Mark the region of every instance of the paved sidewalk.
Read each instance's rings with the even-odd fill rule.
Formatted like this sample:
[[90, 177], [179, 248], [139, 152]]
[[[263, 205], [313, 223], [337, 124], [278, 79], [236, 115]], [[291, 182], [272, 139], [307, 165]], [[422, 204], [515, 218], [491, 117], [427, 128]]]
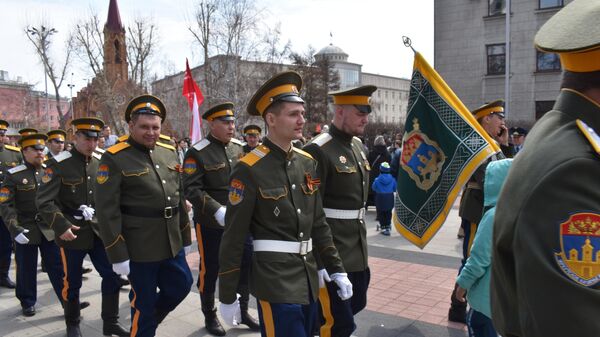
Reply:
[[[395, 232], [388, 238], [375, 231], [374, 210], [367, 212], [368, 237], [371, 273], [372, 277], [369, 291], [367, 309], [356, 316], [358, 328], [354, 336], [383, 337], [462, 337], [467, 336], [464, 325], [448, 322], [446, 317], [451, 293], [460, 260], [461, 242], [456, 236], [460, 222], [455, 207], [451, 212], [447, 222], [424, 250], [415, 247]], [[61, 308], [56, 299], [46, 275], [40, 272], [38, 276], [38, 295], [37, 314], [27, 319], [21, 315], [20, 306], [12, 290], [0, 288], [0, 336], [64, 336], [64, 322]], [[168, 316], [157, 332], [157, 336], [209, 336], [204, 328], [198, 292], [194, 284], [192, 291], [178, 308]], [[91, 272], [84, 281], [81, 296], [82, 300], [91, 301], [91, 306], [83, 310], [82, 332], [84, 336], [102, 336], [102, 322], [100, 318], [100, 278], [96, 272]], [[121, 323], [129, 326], [128, 286], [121, 293]], [[226, 336], [260, 336], [241, 327], [230, 328]], [[196, 251], [187, 257], [196, 281], [198, 273], [198, 255]], [[255, 301], [251, 301], [251, 313], [256, 316]], [[91, 263], [86, 260], [85, 265], [91, 267]], [[14, 281], [14, 266], [11, 275]]]

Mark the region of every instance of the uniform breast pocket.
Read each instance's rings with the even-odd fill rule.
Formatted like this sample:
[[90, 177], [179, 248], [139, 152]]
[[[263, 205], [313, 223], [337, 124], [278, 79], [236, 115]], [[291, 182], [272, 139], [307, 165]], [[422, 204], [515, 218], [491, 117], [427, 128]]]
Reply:
[[358, 172], [356, 166], [352, 165], [335, 165], [336, 171], [338, 173], [350, 174]]
[[204, 166], [205, 171], [209, 172], [214, 171], [218, 171], [224, 169], [226, 166], [227, 165], [223, 162], [219, 162], [221, 163], [206, 163]]
[[286, 186], [282, 186], [280, 187], [271, 187], [265, 188], [259, 187], [259, 191], [261, 198], [265, 199], [274, 200], [278, 200], [287, 196], [288, 192], [287, 188]]
[[26, 191], [31, 191], [35, 189], [35, 184], [24, 184], [22, 185], [17, 185], [16, 188], [19, 191], [25, 192]]
[[122, 171], [122, 175], [126, 177], [138, 177], [146, 175], [149, 173], [149, 169], [147, 168], [138, 168], [136, 169], [130, 169], [124, 170]]

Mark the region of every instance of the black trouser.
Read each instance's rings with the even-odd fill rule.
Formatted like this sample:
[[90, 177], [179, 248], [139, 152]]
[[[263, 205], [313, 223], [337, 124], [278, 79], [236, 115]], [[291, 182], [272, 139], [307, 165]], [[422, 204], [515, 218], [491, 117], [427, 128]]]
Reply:
[[6, 227], [2, 218], [0, 218], [0, 277], [7, 277], [10, 268], [12, 249], [13, 251], [13, 241], [9, 231]]

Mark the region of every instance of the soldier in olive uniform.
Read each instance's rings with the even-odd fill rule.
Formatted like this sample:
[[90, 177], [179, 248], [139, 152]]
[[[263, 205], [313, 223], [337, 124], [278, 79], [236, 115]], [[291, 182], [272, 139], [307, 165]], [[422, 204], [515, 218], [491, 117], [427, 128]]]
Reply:
[[52, 130], [47, 133], [48, 139], [47, 144], [48, 150], [47, 155], [48, 159], [53, 157], [64, 151], [64, 147], [66, 136], [66, 131], [58, 129], [56, 130]]
[[245, 154], [249, 153], [251, 151], [255, 148], [260, 144], [260, 137], [262, 131], [260, 127], [256, 125], [251, 124], [244, 127], [243, 131], [246, 143], [243, 147], [243, 150]]
[[557, 53], [560, 58], [563, 70], [562, 87], [553, 109], [544, 115], [529, 132], [523, 148], [515, 158], [498, 200], [493, 229], [491, 292], [492, 318], [498, 333], [505, 337], [524, 336], [528, 337], [571, 336], [590, 337], [600, 335], [600, 320], [596, 319], [600, 313], [600, 262], [598, 258], [600, 245], [600, 136], [600, 31], [589, 27], [600, 27], [600, 2], [596, 0], [574, 0], [551, 18], [541, 27], [534, 40], [536, 48], [542, 52]]
[[[183, 181], [186, 199], [192, 203], [194, 210], [194, 217], [200, 262], [198, 284], [205, 321], [206, 329], [212, 334], [222, 337], [226, 333], [216, 316], [215, 299], [215, 290], [219, 266], [218, 254], [223, 230], [230, 174], [232, 169], [243, 155], [242, 143], [234, 138], [235, 126], [234, 108], [233, 103], [225, 103], [214, 106], [205, 112], [202, 117], [208, 122], [210, 131], [208, 136], [196, 144], [186, 153], [184, 161], [184, 177]], [[238, 291], [241, 295], [240, 304], [242, 311], [242, 323], [256, 331], [260, 329], [257, 321], [248, 314], [249, 291], [248, 282], [249, 268], [251, 261], [251, 238], [247, 239]]]
[[[470, 249], [476, 233], [478, 225], [483, 215], [484, 205], [483, 189], [485, 173], [487, 166], [491, 161], [505, 158], [503, 153], [499, 152], [488, 159], [478, 167], [468, 180], [461, 197], [459, 209], [459, 215], [461, 218], [461, 227], [464, 234], [462, 250], [463, 256], [459, 270], [459, 274], [470, 254]], [[505, 125], [504, 104], [504, 100], [499, 99], [483, 105], [472, 111], [472, 114], [489, 136], [499, 145], [504, 146], [508, 146], [508, 130]], [[448, 320], [462, 323], [466, 323], [467, 309], [466, 302], [462, 301], [456, 297], [457, 283], [451, 295], [451, 305], [448, 315]], [[475, 323], [480, 319], [484, 320], [487, 318], [482, 314], [476, 311], [471, 319]]]
[[[9, 277], [8, 273], [10, 268], [11, 256], [13, 249], [13, 242], [11, 236], [4, 223], [2, 218], [0, 218], [0, 287], [11, 288], [15, 288], [15, 284]], [[20, 148], [4, 144], [4, 137], [9, 126], [8, 122], [4, 120], [0, 120], [0, 183], [4, 180], [7, 170], [22, 163], [22, 159]]]
[[25, 163], [8, 170], [0, 192], [0, 211], [12, 236], [16, 242], [15, 251], [15, 257], [17, 278], [16, 295], [21, 303], [23, 316], [35, 316], [35, 304], [37, 300], [37, 280], [38, 248], [43, 259], [50, 281], [59, 301], [62, 301], [61, 294], [63, 273], [58, 246], [54, 242], [54, 232], [39, 218], [35, 201], [36, 193], [44, 171], [43, 161], [44, 157], [43, 152], [47, 136], [42, 134], [36, 134], [23, 137], [19, 140]]
[[317, 264], [313, 251], [319, 254], [320, 260], [331, 274], [331, 278], [340, 286], [339, 296], [345, 299], [352, 297], [352, 287], [333, 243], [321, 204], [316, 168], [317, 164], [309, 154], [292, 146], [291, 142], [302, 137], [304, 122], [304, 102], [298, 95], [303, 80], [297, 72], [284, 72], [267, 81], [255, 94], [248, 106], [248, 114], [263, 116], [269, 131], [264, 143], [242, 158], [231, 174], [227, 207], [226, 222], [220, 252], [219, 294], [221, 302], [221, 314], [228, 324], [237, 324], [241, 320], [236, 292], [241, 274], [240, 270], [244, 246], [248, 233], [252, 235], [254, 248], [251, 272], [251, 291], [258, 301], [262, 336], [280, 336], [303, 337], [311, 336], [316, 310], [316, 301], [318, 294], [318, 281]]
[[95, 215], [95, 205], [92, 179], [96, 176], [100, 155], [95, 151], [100, 130], [104, 124], [102, 120], [95, 118], [80, 118], [70, 122], [76, 130], [74, 149], [63, 152], [48, 161], [36, 200], [40, 214], [45, 221], [54, 231], [61, 255], [65, 275], [62, 293], [68, 336], [80, 336], [79, 322], [80, 318], [80, 290], [82, 282], [82, 264], [85, 256], [89, 255], [94, 266], [101, 276], [103, 334], [108, 335], [128, 336], [129, 332], [119, 325], [118, 320], [119, 292], [120, 284], [118, 275], [113, 272], [104, 249], [104, 245], [98, 234], [99, 230]]
[[365, 224], [364, 219], [365, 209], [369, 188], [369, 174], [370, 168], [362, 143], [358, 137], [363, 134], [371, 108], [369, 98], [378, 87], [370, 85], [329, 93], [333, 96], [334, 112], [333, 121], [328, 130], [312, 140], [305, 148], [318, 161], [318, 171], [321, 182], [320, 190], [327, 222], [330, 226], [334, 243], [340, 254], [349, 278], [353, 285], [354, 295], [350, 300], [343, 300], [335, 296], [337, 285], [331, 282], [326, 270], [322, 269], [319, 272], [321, 286], [319, 297], [321, 305], [321, 336], [350, 336], [356, 327], [353, 316], [363, 309], [367, 302], [367, 291], [370, 280]]
[[165, 119], [166, 109], [159, 99], [150, 95], [143, 95], [133, 99], [126, 108], [125, 119], [129, 125], [130, 138], [109, 148], [102, 157], [96, 178], [96, 201], [101, 233], [109, 259], [117, 273], [129, 276], [131, 287], [130, 297], [132, 326], [130, 336], [154, 336], [158, 325], [189, 293], [193, 279], [184, 255], [191, 249], [191, 233], [181, 181], [181, 169], [174, 147], [158, 142], [162, 123]]

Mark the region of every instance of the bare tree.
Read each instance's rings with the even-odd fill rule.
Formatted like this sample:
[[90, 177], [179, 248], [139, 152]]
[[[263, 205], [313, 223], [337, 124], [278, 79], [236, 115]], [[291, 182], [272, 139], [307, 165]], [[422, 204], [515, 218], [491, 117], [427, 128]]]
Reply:
[[154, 20], [150, 18], [136, 18], [133, 24], [127, 28], [128, 33], [127, 38], [127, 48], [130, 76], [131, 80], [145, 88], [146, 87], [148, 67], [150, 58], [155, 51], [157, 43], [156, 28]]
[[[215, 13], [217, 10], [217, 0], [203, 0], [198, 3], [194, 16], [195, 22], [189, 25], [188, 29], [192, 34], [197, 42], [201, 47], [204, 59], [204, 82], [212, 84], [213, 80], [211, 74], [210, 64], [211, 45], [214, 39]], [[204, 87], [205, 101], [205, 105], [211, 105], [212, 93], [212, 85], [208, 85]]]
[[50, 51], [52, 43], [51, 36], [59, 32], [56, 29], [48, 27], [47, 23], [41, 22], [39, 27], [31, 26], [24, 29], [25, 33], [27, 37], [34, 47], [35, 51], [44, 67], [45, 75], [49, 78], [55, 93], [55, 103], [58, 114], [60, 127], [64, 129], [66, 125], [66, 120], [60, 102], [60, 89], [62, 85], [69, 66], [70, 66], [72, 54], [74, 49], [74, 39], [72, 35], [68, 36], [64, 50], [64, 56], [63, 63], [57, 65], [55, 61], [50, 55]]
[[86, 65], [87, 70], [91, 69], [93, 76], [99, 76], [103, 69], [104, 51], [103, 47], [104, 41], [103, 33], [102, 33], [100, 20], [97, 12], [92, 10], [87, 18], [80, 20], [75, 26], [73, 30], [75, 53]]

